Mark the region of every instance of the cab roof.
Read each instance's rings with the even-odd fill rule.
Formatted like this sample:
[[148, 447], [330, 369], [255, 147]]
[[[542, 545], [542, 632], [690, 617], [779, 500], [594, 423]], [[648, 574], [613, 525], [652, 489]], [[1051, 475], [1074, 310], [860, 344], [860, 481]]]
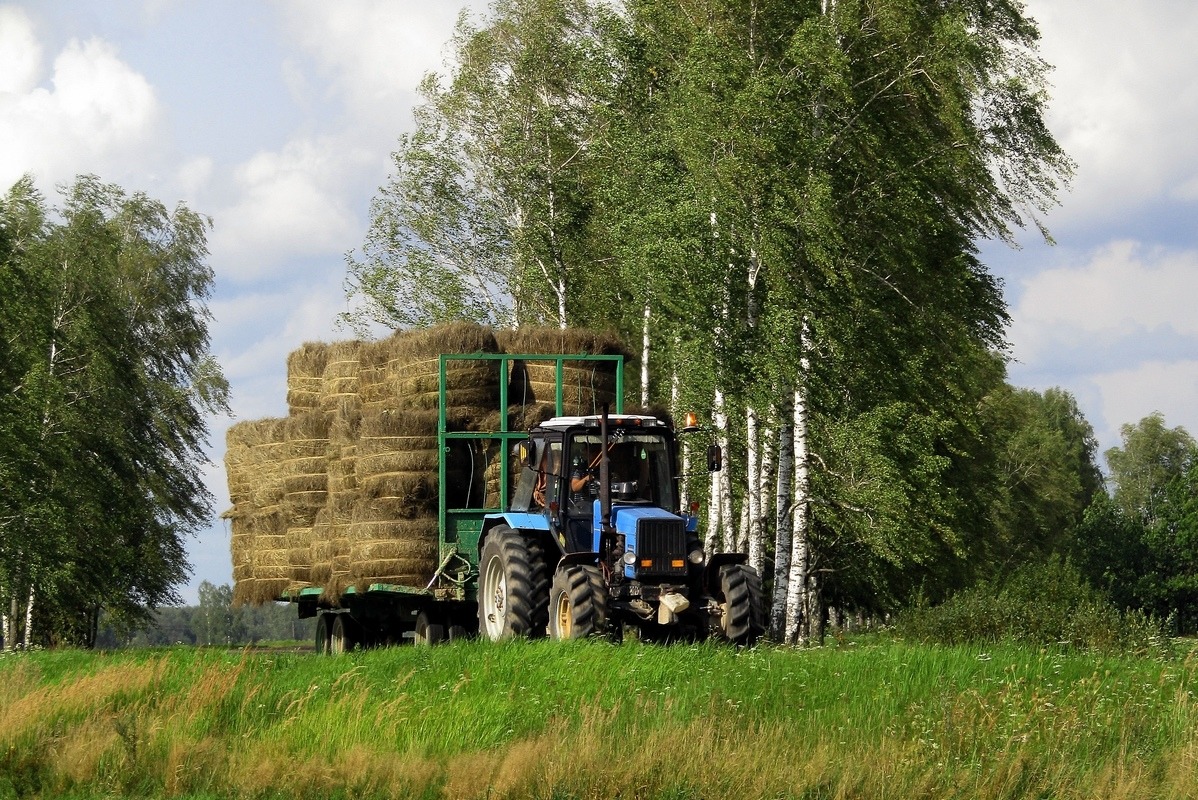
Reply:
[[[630, 414], [608, 414], [608, 427], [637, 428], [645, 428], [668, 427], [667, 423], [654, 416]], [[544, 429], [563, 430], [576, 427], [600, 427], [601, 421], [601, 415], [588, 415], [586, 416], [569, 416], [555, 417], [540, 423], [534, 427]]]

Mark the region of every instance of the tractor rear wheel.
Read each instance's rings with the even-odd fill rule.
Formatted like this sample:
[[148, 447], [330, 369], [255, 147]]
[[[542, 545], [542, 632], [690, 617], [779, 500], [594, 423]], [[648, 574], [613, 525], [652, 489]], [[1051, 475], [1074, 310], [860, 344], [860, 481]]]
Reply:
[[603, 580], [602, 573], [598, 567], [582, 565], [569, 565], [559, 569], [555, 575], [550, 595], [549, 636], [557, 640], [579, 639], [606, 632], [607, 622], [607, 590]]
[[723, 598], [724, 608], [720, 623], [721, 632], [725, 639], [737, 645], [746, 646], [752, 645], [764, 632], [764, 610], [760, 577], [754, 568], [743, 564], [729, 564], [721, 567], [719, 571], [720, 592]]
[[533, 637], [544, 635], [548, 606], [548, 582], [543, 552], [540, 546], [506, 526], [499, 526], [489, 533], [480, 555], [479, 567], [478, 610], [480, 633], [491, 640], [519, 637]]

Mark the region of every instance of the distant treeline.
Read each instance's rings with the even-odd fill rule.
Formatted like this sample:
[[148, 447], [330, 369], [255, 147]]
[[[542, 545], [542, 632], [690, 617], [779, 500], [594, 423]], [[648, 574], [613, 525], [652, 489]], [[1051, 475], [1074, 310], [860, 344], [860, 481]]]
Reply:
[[253, 644], [261, 642], [298, 640], [306, 642], [313, 637], [312, 620], [299, 620], [294, 606], [282, 603], [269, 603], [258, 606], [231, 606], [232, 590], [228, 585], [214, 585], [204, 580], [199, 586], [199, 606], [160, 607], [151, 615], [151, 620], [146, 626], [124, 631], [107, 619], [101, 619], [96, 646], [103, 649], [182, 644], [229, 646]]

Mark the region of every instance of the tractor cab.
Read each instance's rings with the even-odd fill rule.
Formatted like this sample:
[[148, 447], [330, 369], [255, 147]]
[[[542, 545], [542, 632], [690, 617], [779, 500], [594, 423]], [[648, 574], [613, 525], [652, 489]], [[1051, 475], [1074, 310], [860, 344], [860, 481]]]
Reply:
[[672, 428], [651, 416], [610, 416], [604, 440], [600, 416], [553, 418], [537, 426], [530, 432], [522, 470], [513, 496], [512, 511], [545, 515], [564, 553], [599, 552], [601, 470], [606, 453], [610, 497], [615, 515], [629, 508], [655, 509], [655, 515], [676, 516], [679, 509], [674, 460], [675, 446]]

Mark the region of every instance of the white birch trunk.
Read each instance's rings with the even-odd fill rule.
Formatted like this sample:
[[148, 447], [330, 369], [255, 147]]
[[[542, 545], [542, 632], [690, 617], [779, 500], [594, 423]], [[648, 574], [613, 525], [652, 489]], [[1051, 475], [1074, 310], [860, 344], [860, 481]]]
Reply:
[[746, 552], [749, 557], [749, 564], [760, 572], [764, 563], [764, 549], [762, 539], [761, 512], [762, 505], [760, 445], [758, 413], [755, 407], [750, 404], [746, 410], [747, 456], [747, 490], [744, 505], [743, 538]]
[[809, 369], [807, 327], [804, 322], [800, 332], [800, 369], [794, 392], [793, 434], [794, 490], [792, 510], [793, 529], [786, 609], [786, 625], [784, 641], [788, 643], [798, 643], [804, 640], [808, 621], [804, 617], [809, 608], [810, 515], [810, 497], [808, 425], [808, 414], [804, 382]]
[[650, 303], [646, 300], [643, 312], [641, 369], [641, 408], [648, 408], [650, 395], [649, 388], [649, 364], [651, 339], [650, 330], [651, 308]]
[[758, 438], [758, 450], [761, 456], [754, 492], [757, 498], [756, 511], [751, 520], [749, 546], [749, 563], [760, 575], [765, 576], [767, 518], [770, 513], [771, 481], [773, 470], [772, 432], [769, 427], [763, 427]]
[[34, 587], [31, 585], [29, 589], [28, 599], [26, 604], [23, 636], [23, 649], [29, 650], [31, 643], [32, 621], [35, 593]]
[[793, 419], [784, 418], [777, 435], [778, 467], [776, 483], [775, 552], [774, 579], [770, 618], [770, 628], [775, 638], [781, 642], [785, 634], [786, 611], [790, 571], [793, 528], [793, 519], [791, 509], [794, 467], [793, 450]]
[[[681, 460], [680, 473], [681, 478], [678, 483], [679, 501], [680, 510], [684, 513], [690, 513], [688, 487], [690, 471], [690, 446], [688, 437], [679, 436]], [[683, 411], [679, 408], [680, 378], [676, 369], [671, 374], [670, 407], [676, 420], [682, 418]]]
[[[11, 614], [7, 613], [0, 613], [0, 635], [3, 639], [3, 651], [11, 651], [13, 647], [11, 624]], [[0, 587], [0, 596], [4, 596], [3, 587]]]
[[[724, 469], [711, 473], [711, 490], [708, 513], [708, 526], [705, 547], [709, 553], [722, 551], [729, 544], [734, 545], [727, 533], [726, 528], [732, 523], [730, 488], [727, 476], [727, 463]], [[726, 454], [728, 441], [727, 432], [727, 418], [723, 391], [717, 388], [714, 395], [713, 408], [713, 423], [716, 433], [716, 442]]]

